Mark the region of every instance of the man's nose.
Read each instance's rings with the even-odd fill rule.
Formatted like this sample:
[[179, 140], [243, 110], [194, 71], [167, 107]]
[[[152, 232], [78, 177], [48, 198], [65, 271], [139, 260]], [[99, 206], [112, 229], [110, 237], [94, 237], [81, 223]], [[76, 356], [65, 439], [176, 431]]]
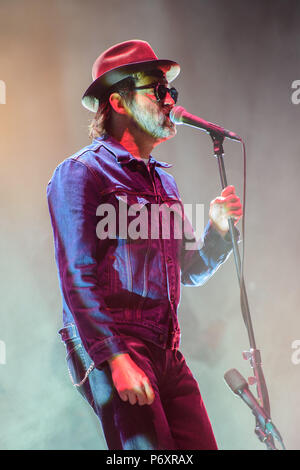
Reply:
[[168, 90], [164, 99], [164, 104], [166, 105], [170, 105], [172, 106], [176, 103], [175, 102], [171, 95], [169, 91]]

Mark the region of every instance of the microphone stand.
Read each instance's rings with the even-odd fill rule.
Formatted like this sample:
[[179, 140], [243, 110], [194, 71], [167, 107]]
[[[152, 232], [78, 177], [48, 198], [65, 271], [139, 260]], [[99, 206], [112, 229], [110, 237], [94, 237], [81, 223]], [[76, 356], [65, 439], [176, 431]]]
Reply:
[[[254, 376], [251, 380], [251, 384], [256, 384], [256, 388], [260, 405], [264, 410], [267, 416], [270, 418], [270, 405], [268, 392], [262, 368], [260, 351], [257, 349], [254, 334], [244, 280], [241, 270], [241, 261], [236, 237], [234, 229], [234, 223], [232, 217], [228, 221], [232, 244], [237, 275], [240, 287], [240, 296], [241, 310], [248, 334], [250, 346], [250, 350], [243, 352], [243, 358], [250, 361], [250, 364], [253, 370]], [[213, 132], [210, 132], [214, 148], [214, 155], [217, 159], [222, 188], [223, 189], [228, 185], [226, 175], [224, 163], [224, 151], [223, 146], [224, 136]], [[268, 450], [277, 450], [275, 446], [273, 437], [267, 433], [256, 419], [256, 423], [255, 432], [261, 442], [265, 443]]]

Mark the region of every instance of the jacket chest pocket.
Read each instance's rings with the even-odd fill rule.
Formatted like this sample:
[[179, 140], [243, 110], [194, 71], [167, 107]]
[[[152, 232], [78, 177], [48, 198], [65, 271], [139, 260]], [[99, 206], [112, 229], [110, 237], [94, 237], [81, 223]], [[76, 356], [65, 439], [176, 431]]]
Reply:
[[151, 218], [150, 214], [151, 212], [151, 201], [148, 199], [142, 196], [131, 194], [116, 194], [118, 218], [118, 236], [134, 242], [138, 240], [145, 240], [149, 239]]

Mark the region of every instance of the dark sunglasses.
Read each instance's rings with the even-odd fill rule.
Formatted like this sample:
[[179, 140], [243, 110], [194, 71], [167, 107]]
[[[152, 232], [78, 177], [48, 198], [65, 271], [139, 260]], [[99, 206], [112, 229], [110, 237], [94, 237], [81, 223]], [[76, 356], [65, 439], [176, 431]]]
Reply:
[[147, 85], [133, 88], [136, 90], [149, 89], [154, 89], [154, 93], [157, 100], [159, 101], [163, 101], [168, 93], [169, 93], [175, 104], [177, 102], [178, 96], [178, 92], [174, 87], [170, 88], [169, 88], [162, 84], [158, 83], [154, 83]]

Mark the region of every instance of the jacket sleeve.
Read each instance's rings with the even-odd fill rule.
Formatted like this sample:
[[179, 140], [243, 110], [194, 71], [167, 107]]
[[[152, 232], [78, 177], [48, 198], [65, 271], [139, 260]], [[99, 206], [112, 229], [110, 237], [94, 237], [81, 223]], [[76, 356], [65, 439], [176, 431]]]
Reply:
[[96, 209], [100, 202], [99, 191], [99, 185], [90, 169], [82, 162], [72, 159], [67, 159], [57, 167], [47, 188], [47, 196], [54, 237], [55, 255], [63, 298], [72, 314], [84, 346], [97, 367], [114, 354], [128, 352], [125, 344], [120, 336], [114, 331], [112, 319], [104, 304], [97, 278], [98, 263], [97, 258], [97, 251], [100, 241], [97, 237], [96, 232], [97, 219], [96, 214]]
[[[193, 230], [189, 221], [185, 218], [185, 233], [189, 235], [184, 238], [181, 253], [181, 282], [183, 285], [196, 286], [200, 286], [206, 283], [217, 270], [228, 258], [232, 250], [232, 243], [229, 233], [223, 238], [209, 221], [204, 232], [202, 240], [197, 243]], [[234, 227], [236, 237], [239, 237], [239, 231]]]

